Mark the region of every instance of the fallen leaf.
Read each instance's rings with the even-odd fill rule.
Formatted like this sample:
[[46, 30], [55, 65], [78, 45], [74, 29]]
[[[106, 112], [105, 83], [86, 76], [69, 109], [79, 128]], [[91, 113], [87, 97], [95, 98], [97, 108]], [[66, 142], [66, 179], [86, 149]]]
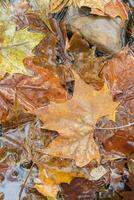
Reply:
[[132, 48], [126, 47], [121, 51], [110, 59], [105, 62], [104, 67], [102, 71], [102, 75], [108, 86], [110, 90], [110, 92], [114, 98], [115, 100], [119, 100], [126, 109], [133, 115], [134, 109], [134, 97], [133, 99], [134, 93], [134, 80], [133, 76], [134, 72], [134, 52]]
[[69, 42], [69, 46], [68, 50], [72, 53], [74, 57], [74, 61], [73, 66], [75, 70], [86, 83], [91, 85], [93, 86], [98, 90], [102, 88], [104, 83], [103, 79], [99, 77], [99, 74], [103, 66], [103, 59], [99, 57], [96, 57], [95, 52], [95, 47], [91, 48], [89, 46], [88, 42], [79, 34], [81, 33], [75, 32], [71, 38], [71, 39]]
[[26, 56], [31, 55], [31, 51], [39, 42], [44, 36], [43, 34], [39, 33], [32, 33], [27, 30], [27, 29], [16, 31], [16, 25], [13, 19], [12, 18], [11, 6], [10, 6], [6, 8], [1, 8], [0, 15], [0, 71], [6, 73], [4, 72], [13, 73], [25, 73], [25, 69], [23, 64], [23, 60]]
[[108, 3], [111, 0], [56, 0], [58, 1], [52, 0], [48, 0], [44, 2], [45, 1], [39, 0], [40, 1], [34, 0], [30, 0], [30, 3], [34, 9], [43, 10], [47, 12], [47, 13], [51, 12], [49, 13], [55, 13], [60, 12], [63, 8], [71, 5], [80, 7], [84, 6], [92, 8], [97, 8], [103, 10], [104, 10], [104, 5]]
[[120, 17], [122, 21], [123, 22], [127, 20], [128, 20], [128, 9], [124, 3], [122, 1], [118, 0], [111, 0], [111, 1], [107, 3], [104, 7], [104, 10], [103, 11], [99, 9], [93, 8], [91, 11], [91, 13], [96, 15], [103, 16], [108, 16], [113, 18]]
[[100, 186], [97, 186], [97, 181], [95, 182], [89, 181], [88, 179], [82, 178], [74, 178], [71, 182], [70, 184], [64, 183], [60, 184], [61, 190], [61, 194], [65, 200], [66, 200], [70, 199], [69, 200], [86, 199], [92, 199], [96, 198], [96, 191], [94, 190]]
[[97, 167], [92, 169], [89, 175], [90, 175], [89, 180], [93, 180], [91, 181], [95, 180], [98, 180], [104, 176], [105, 174], [106, 176], [107, 170], [101, 165], [100, 165]]
[[98, 161], [100, 160], [100, 156], [98, 147], [94, 141], [93, 136], [93, 127], [96, 123], [97, 119], [105, 115], [113, 115], [117, 106], [117, 103], [114, 103], [105, 88], [99, 91], [95, 91], [92, 87], [84, 83], [76, 73], [74, 73], [75, 77], [75, 84], [74, 95], [71, 100], [69, 100], [64, 103], [60, 104], [52, 103], [43, 109], [38, 110], [37, 114], [41, 119], [44, 123], [43, 128], [57, 131], [60, 135], [54, 140], [50, 144], [43, 152], [53, 156], [56, 156], [66, 158], [74, 159], [77, 165], [81, 167], [87, 164], [92, 160], [95, 159]]
[[79, 7], [85, 6], [91, 8], [97, 8], [101, 10], [104, 10], [104, 6], [111, 0], [73, 0], [73, 3]]
[[128, 189], [128, 191], [123, 191], [121, 195], [123, 198], [123, 200], [133, 200], [134, 190], [134, 174], [131, 174], [130, 172], [129, 182], [127, 183]]
[[49, 6], [50, 12], [55, 13], [60, 11], [65, 7], [69, 5], [72, 1], [73, 0], [60, 0], [54, 1], [56, 0], [50, 0], [50, 2]]
[[110, 59], [105, 62], [104, 67], [102, 71], [102, 75], [105, 80], [107, 83], [111, 93], [113, 97], [114, 97], [117, 99], [122, 99], [124, 95], [125, 96], [131, 95], [131, 91], [133, 95], [133, 93], [134, 77], [133, 79], [134, 69], [134, 54], [132, 49], [128, 47], [125, 47], [122, 51], [117, 54]]
[[31, 72], [31, 75], [20, 75], [22, 74], [5, 75], [0, 81], [0, 109], [1, 107], [0, 116], [0, 121], [4, 121], [12, 110], [16, 98], [22, 108], [34, 114], [34, 111], [38, 108], [44, 106], [49, 100], [52, 101], [61, 101], [66, 99], [67, 97], [67, 93], [63, 87], [61, 86], [60, 81], [54, 74], [47, 69], [39, 67], [34, 65], [31, 60], [27, 58], [24, 62], [27, 63], [26, 67], [29, 72]]
[[42, 194], [45, 196], [54, 197], [52, 198], [56, 199], [57, 194], [59, 190], [59, 184], [62, 183], [70, 183], [71, 180], [75, 177], [82, 177], [85, 175], [79, 172], [66, 172], [59, 170], [52, 169], [50, 168], [44, 169], [40, 167], [39, 170], [38, 178], [37, 182], [34, 187]]
[[103, 144], [105, 150], [109, 152], [113, 152], [119, 154], [124, 154], [125, 156], [128, 155], [134, 151], [134, 137], [131, 133], [123, 131], [117, 131], [114, 135], [106, 140]]

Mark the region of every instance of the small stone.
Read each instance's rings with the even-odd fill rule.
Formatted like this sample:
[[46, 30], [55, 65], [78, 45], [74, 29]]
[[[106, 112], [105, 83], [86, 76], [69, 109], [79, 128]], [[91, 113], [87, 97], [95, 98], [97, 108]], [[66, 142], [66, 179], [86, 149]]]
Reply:
[[69, 31], [76, 32], [74, 31], [79, 31], [89, 43], [97, 47], [97, 49], [103, 52], [107, 53], [114, 54], [120, 51], [125, 42], [125, 30], [125, 25], [124, 24], [120, 25], [122, 24], [118, 21], [120, 19], [112, 19], [108, 17], [96, 16], [95, 15], [81, 16], [77, 8], [72, 8], [70, 7], [66, 16], [66, 18], [65, 20]]

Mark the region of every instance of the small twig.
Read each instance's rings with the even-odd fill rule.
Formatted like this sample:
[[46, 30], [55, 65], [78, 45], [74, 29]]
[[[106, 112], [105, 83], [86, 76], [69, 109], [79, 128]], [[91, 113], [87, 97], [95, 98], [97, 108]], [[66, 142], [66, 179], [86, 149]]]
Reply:
[[35, 165], [34, 161], [33, 163], [24, 181], [21, 188], [19, 193], [19, 197], [18, 200], [21, 200], [21, 197], [24, 189], [29, 177], [31, 174], [34, 164]]
[[101, 127], [96, 127], [95, 125], [95, 129], [100, 130], [113, 130], [126, 128], [132, 126], [134, 126], [134, 122], [124, 125], [115, 127], [103, 127], [105, 128]]

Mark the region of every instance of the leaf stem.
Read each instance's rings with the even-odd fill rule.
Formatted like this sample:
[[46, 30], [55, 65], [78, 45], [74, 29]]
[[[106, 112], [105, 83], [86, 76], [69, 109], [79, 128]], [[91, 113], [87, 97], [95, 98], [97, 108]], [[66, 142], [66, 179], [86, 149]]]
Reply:
[[18, 200], [21, 200], [21, 197], [24, 189], [29, 177], [31, 174], [34, 164], [35, 165], [34, 161], [33, 163], [24, 181], [22, 185], [19, 193], [19, 197]]
[[95, 125], [95, 129], [100, 130], [113, 130], [125, 128], [132, 126], [134, 126], [134, 122], [130, 123], [129, 123], [125, 125], [114, 127], [103, 127], [105, 128], [101, 127], [96, 127]]

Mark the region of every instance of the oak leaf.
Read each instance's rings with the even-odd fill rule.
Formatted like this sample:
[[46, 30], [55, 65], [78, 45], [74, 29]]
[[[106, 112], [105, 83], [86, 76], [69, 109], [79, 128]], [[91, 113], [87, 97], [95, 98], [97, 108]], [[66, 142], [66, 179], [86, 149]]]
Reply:
[[98, 161], [100, 160], [100, 156], [98, 147], [93, 138], [93, 130], [92, 126], [95, 126], [97, 119], [105, 115], [113, 115], [117, 106], [117, 103], [114, 103], [105, 88], [99, 91], [96, 91], [82, 80], [80, 78], [76, 73], [74, 73], [75, 77], [75, 84], [74, 95], [71, 100], [69, 100], [64, 103], [60, 104], [52, 103], [43, 109], [37, 111], [37, 113], [41, 119], [44, 123], [44, 128], [46, 129], [58, 131], [60, 135], [54, 140], [49, 145], [43, 152], [48, 154], [54, 156], [73, 159], [75, 160], [77, 165], [81, 167], [87, 164], [92, 160], [95, 159]]

